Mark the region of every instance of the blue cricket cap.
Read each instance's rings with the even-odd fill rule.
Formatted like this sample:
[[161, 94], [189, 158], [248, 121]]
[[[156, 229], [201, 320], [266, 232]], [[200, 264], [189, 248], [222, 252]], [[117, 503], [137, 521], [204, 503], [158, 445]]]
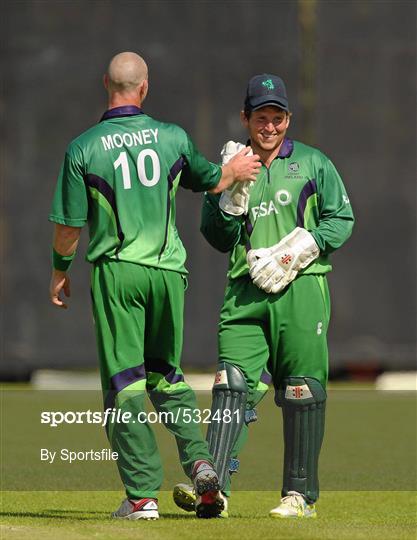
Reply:
[[251, 78], [248, 84], [244, 106], [245, 110], [251, 112], [268, 105], [280, 107], [282, 109], [289, 112], [289, 105], [285, 85], [282, 79], [276, 75], [268, 74], [261, 74]]

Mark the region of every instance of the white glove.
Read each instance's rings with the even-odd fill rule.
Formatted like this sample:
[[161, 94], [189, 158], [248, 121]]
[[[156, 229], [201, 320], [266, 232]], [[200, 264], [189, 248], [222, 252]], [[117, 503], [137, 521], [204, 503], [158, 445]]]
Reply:
[[294, 280], [300, 270], [306, 267], [319, 256], [320, 251], [312, 235], [307, 230], [297, 227], [277, 244], [269, 248], [262, 248], [249, 251], [247, 255], [247, 261], [249, 268], [249, 272], [254, 284], [268, 293], [277, 293], [284, 289], [290, 282]]
[[[253, 181], [244, 181], [242, 182], [235, 182], [230, 189], [224, 191], [221, 195], [219, 203], [220, 208], [225, 212], [236, 216], [248, 213], [249, 195], [249, 190], [253, 183]], [[223, 147], [221, 152], [222, 160], [222, 166], [228, 163], [232, 157], [242, 150], [246, 146], [238, 142], [228, 141]], [[253, 155], [252, 150], [247, 155]]]

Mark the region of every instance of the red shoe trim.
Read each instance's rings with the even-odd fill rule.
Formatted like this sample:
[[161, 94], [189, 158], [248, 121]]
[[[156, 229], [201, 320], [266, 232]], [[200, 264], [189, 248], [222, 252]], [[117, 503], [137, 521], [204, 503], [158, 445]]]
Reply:
[[212, 505], [213, 504], [216, 502], [216, 496], [218, 492], [216, 491], [209, 491], [201, 495], [201, 503], [204, 504]]
[[132, 511], [133, 512], [139, 511], [143, 509], [143, 505], [144, 507], [148, 502], [152, 501], [156, 503], [157, 505], [158, 501], [159, 500], [152, 498], [144, 498], [137, 501], [136, 502], [129, 499], [129, 500], [132, 505], [133, 506]]

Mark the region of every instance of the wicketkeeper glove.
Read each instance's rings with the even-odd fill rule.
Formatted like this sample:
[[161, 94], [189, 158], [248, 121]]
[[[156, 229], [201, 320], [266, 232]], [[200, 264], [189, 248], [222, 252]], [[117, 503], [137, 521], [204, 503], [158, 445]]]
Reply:
[[[249, 190], [253, 183], [253, 181], [244, 181], [242, 182], [235, 182], [231, 188], [224, 191], [221, 195], [219, 203], [220, 208], [226, 213], [237, 216], [248, 213], [249, 195]], [[238, 142], [228, 141], [223, 147], [221, 152], [222, 160], [222, 166], [228, 163], [232, 157], [242, 150], [246, 146]], [[253, 155], [252, 151], [247, 154], [249, 155]]]
[[312, 235], [306, 230], [297, 226], [293, 231], [283, 238], [280, 242], [269, 248], [252, 249], [248, 251], [247, 257], [247, 261], [249, 268], [249, 272], [254, 284], [268, 293], [277, 293], [284, 289], [290, 282], [294, 280], [300, 270], [305, 268], [314, 260], [319, 256], [320, 251]]

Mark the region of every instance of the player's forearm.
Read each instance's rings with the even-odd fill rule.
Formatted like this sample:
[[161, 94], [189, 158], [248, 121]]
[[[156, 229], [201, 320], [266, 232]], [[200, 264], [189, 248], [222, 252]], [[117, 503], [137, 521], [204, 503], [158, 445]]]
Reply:
[[66, 309], [69, 306], [60, 298], [62, 290], [67, 297], [71, 296], [70, 284], [70, 280], [68, 276], [68, 271], [74, 258], [80, 235], [81, 228], [68, 226], [59, 224], [55, 224], [53, 242], [52, 265], [52, 274], [49, 288], [50, 300], [55, 306]]
[[349, 238], [351, 236], [354, 223], [354, 219], [353, 215], [345, 215], [321, 220], [317, 228], [310, 231], [320, 249], [321, 252], [325, 254], [329, 254], [342, 246]]
[[221, 167], [222, 171], [222, 175], [219, 182], [215, 188], [209, 190], [209, 193], [218, 194], [231, 187], [235, 180], [235, 176], [232, 165], [226, 164]]
[[72, 255], [76, 250], [78, 244], [81, 231], [81, 228], [68, 226], [59, 224], [55, 224], [54, 230], [53, 245], [54, 250], [61, 255], [66, 256]]

